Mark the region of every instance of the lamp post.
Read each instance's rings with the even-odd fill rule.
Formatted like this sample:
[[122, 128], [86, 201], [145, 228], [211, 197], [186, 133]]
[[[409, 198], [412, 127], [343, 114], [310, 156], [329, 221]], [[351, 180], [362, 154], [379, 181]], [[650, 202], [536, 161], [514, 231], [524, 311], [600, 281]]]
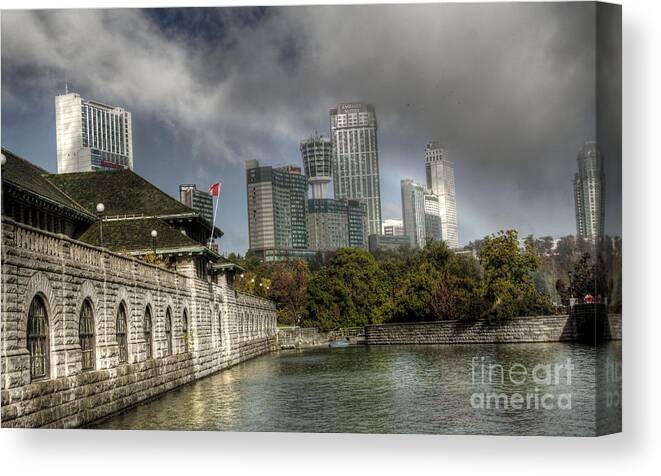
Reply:
[[569, 280], [570, 296], [571, 297], [573, 297], [573, 273], [574, 272], [570, 271], [568, 273]]
[[154, 255], [156, 254], [156, 242], [157, 236], [158, 234], [156, 230], [152, 230], [151, 233], [152, 243], [152, 247]]
[[103, 203], [98, 203], [96, 206], [96, 210], [100, 220], [99, 223], [99, 243], [102, 248], [103, 246], [103, 214], [105, 210], [105, 207]]

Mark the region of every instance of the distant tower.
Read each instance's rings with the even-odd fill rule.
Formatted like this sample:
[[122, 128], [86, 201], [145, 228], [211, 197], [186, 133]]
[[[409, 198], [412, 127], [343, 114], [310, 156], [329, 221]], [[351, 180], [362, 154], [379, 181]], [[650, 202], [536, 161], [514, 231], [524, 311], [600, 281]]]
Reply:
[[452, 162], [447, 159], [447, 153], [440, 143], [434, 141], [427, 144], [425, 150], [425, 158], [427, 186], [433, 194], [438, 195], [439, 199], [439, 211], [441, 219], [442, 238], [450, 248], [457, 248], [459, 245], [458, 232], [458, 224], [454, 174], [454, 166]]
[[371, 104], [357, 103], [344, 103], [335, 108], [330, 110], [330, 127], [332, 144], [333, 164], [332, 168], [334, 195], [335, 199], [354, 199], [363, 201], [367, 207], [368, 234], [381, 234], [381, 210], [377, 130], [377, 122], [374, 108]]
[[410, 179], [403, 179], [401, 182], [401, 197], [403, 222], [405, 235], [409, 237], [410, 241], [410, 247], [414, 249], [424, 247], [426, 241], [425, 218], [425, 196], [427, 192], [426, 188]]
[[603, 157], [597, 142], [586, 142], [580, 150], [577, 157], [578, 171], [575, 175], [574, 182], [575, 206], [576, 217], [577, 235], [595, 243], [603, 236], [604, 232], [605, 199], [604, 186], [605, 180], [603, 168]]
[[403, 220], [397, 219], [387, 219], [383, 221], [382, 232], [383, 235], [394, 236], [405, 236]]
[[88, 171], [133, 168], [133, 153], [131, 113], [120, 107], [107, 105], [97, 101], [82, 99], [78, 93], [69, 93], [67, 84], [64, 95], [55, 96], [57, 159], [57, 173], [84, 172]]
[[196, 211], [211, 224], [213, 221], [213, 199], [210, 193], [202, 190], [198, 190], [195, 184], [181, 184], [179, 188], [180, 194], [180, 200], [183, 204]]
[[308, 249], [306, 224], [307, 204], [307, 181], [300, 168], [292, 165], [279, 167], [261, 166], [257, 160], [247, 160], [246, 166], [249, 250], [267, 261], [276, 261], [293, 257], [305, 257]]
[[330, 138], [325, 138], [321, 136], [314, 136], [301, 142], [300, 147], [305, 172], [312, 191], [312, 197], [315, 199], [321, 199], [325, 198], [325, 191], [332, 178], [332, 143]]

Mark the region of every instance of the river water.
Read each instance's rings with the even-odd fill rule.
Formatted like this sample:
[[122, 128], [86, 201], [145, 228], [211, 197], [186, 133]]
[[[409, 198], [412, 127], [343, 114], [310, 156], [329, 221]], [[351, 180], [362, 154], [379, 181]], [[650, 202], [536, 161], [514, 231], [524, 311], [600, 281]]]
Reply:
[[203, 430], [236, 431], [475, 434], [563, 435], [591, 436], [597, 431], [616, 431], [621, 425], [619, 403], [621, 343], [611, 342], [597, 348], [573, 343], [528, 344], [388, 346], [283, 351], [262, 356], [169, 392], [161, 397], [106, 420], [95, 427], [104, 429]]

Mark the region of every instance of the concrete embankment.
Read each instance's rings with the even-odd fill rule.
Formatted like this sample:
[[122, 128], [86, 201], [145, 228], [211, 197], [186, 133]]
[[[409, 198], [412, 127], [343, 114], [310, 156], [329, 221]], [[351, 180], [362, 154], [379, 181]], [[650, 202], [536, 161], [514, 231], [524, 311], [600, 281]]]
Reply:
[[580, 341], [589, 343], [607, 340], [621, 340], [622, 332], [621, 315], [605, 315], [598, 326], [586, 321], [583, 316], [565, 315], [537, 316], [518, 317], [502, 321], [479, 320], [475, 321], [457, 320], [407, 323], [396, 323], [365, 326], [365, 342], [369, 345], [408, 344], [475, 344], [498, 343], [565, 342]]

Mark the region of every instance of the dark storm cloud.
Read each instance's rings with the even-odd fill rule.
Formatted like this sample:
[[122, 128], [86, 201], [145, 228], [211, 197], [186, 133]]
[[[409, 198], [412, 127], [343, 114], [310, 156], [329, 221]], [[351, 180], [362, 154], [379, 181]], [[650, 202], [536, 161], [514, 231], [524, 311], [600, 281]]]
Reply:
[[[193, 181], [205, 185], [219, 175], [226, 181], [221, 214], [225, 249], [244, 251], [247, 243], [243, 160], [256, 158], [267, 164], [299, 162], [298, 141], [316, 131], [328, 133], [328, 109], [340, 102], [361, 101], [374, 103], [378, 116], [383, 212], [384, 219], [401, 216], [399, 180], [405, 176], [424, 181], [424, 144], [431, 139], [443, 142], [455, 164], [461, 242], [466, 242], [502, 228], [515, 227], [523, 233], [561, 235], [575, 232], [571, 179], [576, 168], [576, 153], [585, 140], [595, 139], [595, 66], [596, 10], [594, 4], [471, 4], [213, 9], [2, 12], [2, 62], [3, 142], [53, 170], [55, 159], [53, 97], [67, 80], [81, 95], [127, 106], [134, 114], [136, 170], [174, 194], [178, 183]], [[611, 220], [611, 233], [620, 229], [619, 215]], [[607, 145], [606, 156], [620, 154]]]

